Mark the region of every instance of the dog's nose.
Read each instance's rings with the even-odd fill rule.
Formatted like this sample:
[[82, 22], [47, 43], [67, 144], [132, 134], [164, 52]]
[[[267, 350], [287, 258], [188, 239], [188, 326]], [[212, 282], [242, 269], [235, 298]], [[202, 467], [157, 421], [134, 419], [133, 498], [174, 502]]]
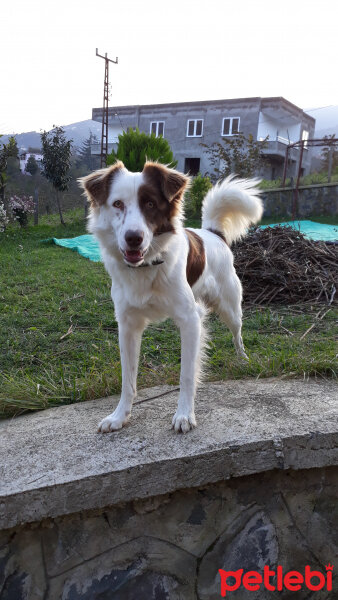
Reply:
[[129, 247], [134, 248], [138, 248], [142, 243], [144, 235], [142, 231], [138, 230], [132, 231], [134, 230], [128, 230], [125, 235], [125, 239]]

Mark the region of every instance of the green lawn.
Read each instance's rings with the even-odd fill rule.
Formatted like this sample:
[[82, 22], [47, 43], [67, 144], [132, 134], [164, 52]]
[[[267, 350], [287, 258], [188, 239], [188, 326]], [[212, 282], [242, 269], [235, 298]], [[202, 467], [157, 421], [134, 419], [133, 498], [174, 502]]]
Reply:
[[[38, 227], [29, 226], [25, 231], [13, 225], [0, 238], [0, 346], [2, 350], [0, 358], [0, 415], [8, 416], [27, 410], [91, 399], [119, 392], [121, 381], [117, 335], [117, 326], [110, 297], [110, 281], [101, 263], [93, 263], [72, 252], [53, 245], [40, 243], [42, 239], [50, 237], [69, 237], [86, 233], [82, 213], [66, 214], [67, 227], [58, 226], [56, 216], [44, 218]], [[246, 364], [236, 358], [229, 331], [213, 316], [208, 321], [210, 336], [208, 378], [212, 380], [232, 378], [280, 376], [302, 376], [337, 377], [336, 341], [338, 330], [335, 324], [338, 310], [332, 307], [322, 320], [317, 319], [328, 309], [317, 305], [305, 307], [260, 308], [244, 307], [243, 337], [250, 359]], [[139, 387], [168, 383], [178, 384], [180, 364], [180, 344], [178, 332], [171, 321], [148, 327], [144, 334], [138, 382]], [[304, 334], [315, 321], [315, 327], [301, 339]]]

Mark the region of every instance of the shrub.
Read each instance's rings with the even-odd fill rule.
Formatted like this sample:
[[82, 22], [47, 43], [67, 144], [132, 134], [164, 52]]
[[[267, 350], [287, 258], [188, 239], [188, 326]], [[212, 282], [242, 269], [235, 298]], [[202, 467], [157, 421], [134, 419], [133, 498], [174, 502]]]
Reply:
[[32, 196], [12, 196], [9, 201], [9, 206], [12, 212], [13, 216], [19, 223], [21, 227], [26, 227], [28, 220], [28, 215], [34, 212], [34, 202]]
[[9, 221], [5, 208], [3, 204], [4, 203], [0, 203], [0, 233], [2, 233], [4, 232]]
[[176, 167], [178, 161], [175, 161], [168, 141], [161, 136], [157, 137], [153, 134], [147, 134], [130, 128], [129, 130], [118, 136], [119, 139], [117, 151], [107, 156], [107, 166], [112, 164], [117, 160], [121, 160], [127, 169], [133, 172], [138, 172], [142, 171], [146, 160], [155, 161], [166, 165], [172, 168]]
[[208, 191], [212, 188], [212, 182], [208, 176], [202, 176], [200, 172], [199, 174], [193, 178], [191, 184], [187, 193], [186, 194], [185, 207], [186, 205], [186, 215], [189, 217], [194, 217], [199, 218], [201, 215], [201, 209], [203, 200]]

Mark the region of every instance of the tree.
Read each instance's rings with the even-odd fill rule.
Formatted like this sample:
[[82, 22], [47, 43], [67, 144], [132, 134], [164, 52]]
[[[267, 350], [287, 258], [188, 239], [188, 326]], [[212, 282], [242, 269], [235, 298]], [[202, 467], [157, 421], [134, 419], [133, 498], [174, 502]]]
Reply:
[[16, 140], [14, 136], [11, 136], [8, 141], [8, 143], [3, 145], [0, 151], [0, 199], [4, 202], [4, 194], [7, 181], [7, 173], [8, 161], [11, 159], [18, 160], [18, 149]]
[[63, 218], [59, 193], [68, 189], [70, 179], [69, 172], [71, 164], [71, 156], [72, 140], [66, 141], [65, 134], [63, 127], [54, 127], [50, 132], [45, 131], [41, 134], [42, 150], [43, 157], [42, 162], [43, 169], [42, 173], [50, 182], [53, 186], [56, 192], [56, 199], [60, 217], [61, 224], [66, 225]]
[[205, 144], [200, 144], [206, 148], [206, 154], [209, 155], [210, 161], [214, 169], [214, 173], [210, 174], [211, 180], [223, 179], [227, 176], [233, 173], [240, 177], [252, 177], [261, 169], [266, 160], [262, 152], [262, 150], [266, 147], [268, 138], [262, 141], [255, 141], [251, 134], [246, 138], [242, 132], [228, 138], [223, 138], [221, 143], [216, 142], [209, 146]]
[[139, 129], [134, 130], [130, 128], [129, 130], [118, 136], [119, 140], [118, 145], [117, 152], [112, 151], [107, 157], [107, 165], [113, 164], [117, 160], [121, 160], [129, 171], [138, 172], [142, 171], [145, 163], [148, 160], [156, 161], [171, 167], [172, 168], [176, 167], [178, 161], [175, 161], [168, 141], [161, 136], [157, 137], [153, 134], [140, 133]]
[[79, 163], [83, 163], [88, 169], [90, 171], [94, 170], [95, 166], [95, 158], [92, 154], [91, 149], [92, 144], [98, 143], [97, 137], [91, 131], [88, 139], [84, 140], [78, 151]]
[[25, 169], [25, 172], [28, 173], [33, 176], [39, 171], [39, 167], [35, 158], [32, 154], [31, 156], [29, 156]]
[[334, 134], [324, 137], [328, 145], [323, 148], [321, 152], [321, 157], [322, 169], [328, 172], [328, 176], [331, 176], [332, 169], [338, 166], [338, 148], [337, 139]]
[[188, 190], [185, 196], [186, 215], [192, 217], [200, 217], [201, 213], [202, 204], [205, 197], [208, 191], [212, 188], [212, 184], [210, 178], [207, 176], [203, 177], [199, 172], [192, 180]]

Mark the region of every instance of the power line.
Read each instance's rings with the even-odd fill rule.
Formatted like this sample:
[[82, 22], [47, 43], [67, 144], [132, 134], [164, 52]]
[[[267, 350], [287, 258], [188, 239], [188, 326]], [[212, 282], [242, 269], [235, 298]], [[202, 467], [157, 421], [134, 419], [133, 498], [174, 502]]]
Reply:
[[338, 107], [338, 105], [326, 105], [328, 106], [316, 107], [318, 108], [308, 109], [304, 110], [305, 113], [313, 112], [319, 110], [321, 110], [327, 108], [334, 108]]

